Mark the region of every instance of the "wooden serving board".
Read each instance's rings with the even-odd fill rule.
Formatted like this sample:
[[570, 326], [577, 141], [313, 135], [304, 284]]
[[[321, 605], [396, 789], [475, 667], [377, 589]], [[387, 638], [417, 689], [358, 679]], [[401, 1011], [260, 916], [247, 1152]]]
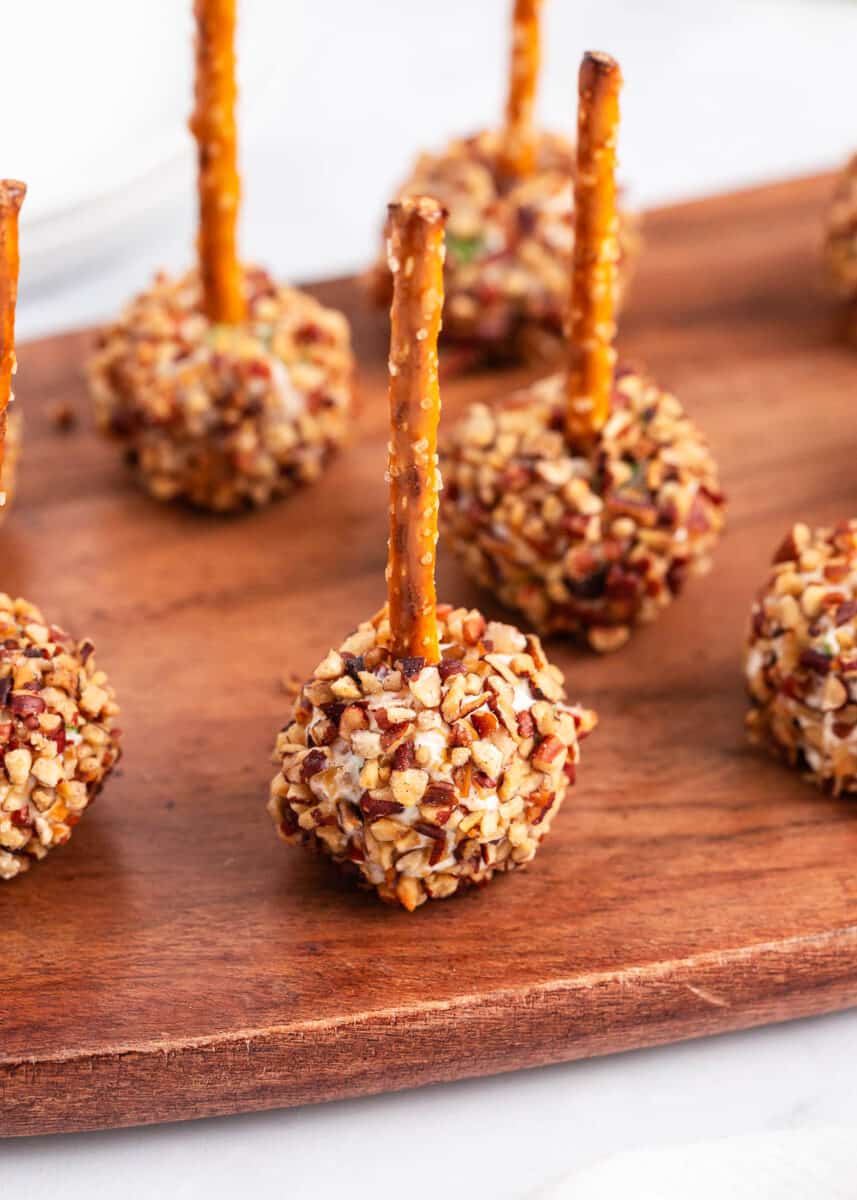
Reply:
[[[362, 370], [363, 407], [352, 446], [317, 487], [259, 514], [223, 521], [156, 504], [135, 489], [116, 453], [94, 436], [81, 376], [87, 334], [22, 346], [18, 386], [27, 426], [21, 493], [2, 535], [2, 588], [40, 602], [53, 619], [94, 637], [122, 701], [126, 754], [121, 770], [64, 848], [0, 891], [0, 1130], [7, 1135], [79, 1130], [293, 1105], [561, 1061], [838, 1009], [857, 1002], [857, 805], [824, 797], [744, 742], [740, 650], [748, 605], [775, 545], [793, 518], [821, 521], [857, 512], [857, 354], [838, 341], [837, 314], [817, 283], [817, 247], [831, 181], [816, 178], [661, 211], [647, 218], [647, 249], [622, 328], [623, 357], [646, 361], [709, 433], [731, 501], [729, 528], [711, 573], [617, 656], [600, 659], [555, 642], [550, 648], [577, 695], [600, 710], [602, 727], [585, 745], [578, 785], [533, 867], [465, 898], [427, 905], [411, 916], [349, 889], [325, 863], [279, 844], [265, 810], [272, 742], [290, 707], [280, 677], [305, 674], [383, 597], [386, 320], [366, 310], [353, 281], [317, 289], [353, 317]], [[523, 376], [457, 375], [449, 362], [443, 390], [446, 421], [468, 400], [495, 395]], [[442, 554], [440, 596], [497, 610]], [[63, 400], [81, 413], [80, 430], [64, 435], [52, 427], [50, 409]]]

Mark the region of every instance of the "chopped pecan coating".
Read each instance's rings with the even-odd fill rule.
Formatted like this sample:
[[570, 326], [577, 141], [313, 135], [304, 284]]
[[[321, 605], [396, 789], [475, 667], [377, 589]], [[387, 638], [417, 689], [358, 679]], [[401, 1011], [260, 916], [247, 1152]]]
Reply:
[[767, 747], [820, 786], [836, 794], [857, 792], [857, 519], [813, 531], [803, 523], [794, 526], [775, 555], [768, 577], [753, 603], [745, 652], [744, 668], [751, 705], [747, 718], [748, 733], [752, 741]]
[[[395, 657], [387, 608], [360, 626], [342, 646], [323, 661], [297, 701], [294, 718], [278, 736], [275, 759], [280, 768], [271, 785], [269, 811], [283, 840], [322, 850], [365, 887], [374, 888], [381, 898], [412, 910], [430, 899], [440, 899], [531, 861], [573, 781], [581, 741], [596, 725], [594, 712], [565, 703], [562, 674], [544, 659], [538, 640], [499, 622], [486, 622], [478, 613], [438, 606], [441, 663], [424, 665], [415, 673]], [[331, 678], [330, 664], [338, 659], [345, 673], [349, 655], [367, 656], [367, 670], [359, 672], [359, 706], [366, 722], [347, 721], [350, 708], [332, 709], [337, 680]], [[446, 673], [442, 664], [455, 662], [460, 668]], [[331, 739], [329, 725], [338, 722]]]
[[723, 523], [723, 502], [717, 469], [705, 441], [674, 398], [640, 375], [619, 373], [611, 400], [611, 415], [591, 450], [573, 449], [565, 438], [565, 378], [557, 374], [515, 394], [493, 409], [481, 404], [473, 405], [440, 448], [445, 487], [441, 497], [441, 528], [448, 543], [460, 554], [469, 573], [511, 607], [521, 610], [542, 633], [564, 632], [584, 637], [597, 651], [613, 650], [624, 644], [634, 623], [652, 620], [680, 589], [687, 574], [704, 573]]
[[345, 439], [353, 391], [354, 364], [347, 321], [339, 312], [325, 308], [309, 295], [274, 282], [264, 270], [247, 267], [242, 274], [248, 320], [240, 326], [213, 325], [203, 313], [198, 272], [175, 280], [159, 275], [151, 289], [135, 298], [116, 323], [103, 331], [88, 370], [100, 429], [126, 446], [142, 484], [157, 499], [178, 500], [222, 512], [263, 505], [317, 479], [331, 454]]
[[66, 632], [45, 622], [38, 608], [0, 593], [0, 880], [10, 880], [27, 869], [33, 860], [43, 858], [51, 848], [64, 844], [119, 757], [118, 705], [104, 672], [97, 668], [90, 641], [76, 643]]

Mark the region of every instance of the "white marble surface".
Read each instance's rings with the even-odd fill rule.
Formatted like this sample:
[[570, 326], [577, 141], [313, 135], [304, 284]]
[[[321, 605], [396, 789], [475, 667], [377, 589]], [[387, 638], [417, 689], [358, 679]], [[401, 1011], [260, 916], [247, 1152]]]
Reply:
[[[4, 1144], [0, 1150], [0, 1192], [35, 1200], [97, 1196], [226, 1198], [240, 1191], [257, 1199], [382, 1195], [515, 1197], [575, 1166], [618, 1150], [853, 1119], [857, 1097], [857, 1014], [845, 1014], [712, 1040], [492, 1079], [295, 1111], [142, 1130]], [[246, 253], [297, 279], [358, 268], [369, 254], [384, 202], [415, 148], [493, 120], [501, 101], [507, 0], [363, 0], [243, 0], [243, 152], [246, 182], [242, 240]], [[1, 0], [0, 11], [28, 22], [4, 83], [28, 87], [4, 171], [34, 180], [24, 238], [19, 329], [24, 337], [105, 317], [159, 265], [187, 262], [192, 246], [192, 158], [181, 125], [190, 65], [180, 52], [187, 13], [178, 0], [145, 0], [157, 20], [140, 20], [137, 1], [82, 0], [90, 66], [64, 53], [65, 35], [43, 47], [45, 12], [60, 14], [62, 0], [24, 6]], [[857, 5], [837, 0], [578, 0], [547, 0], [549, 31], [541, 108], [553, 126], [571, 128], [576, 59], [585, 46], [609, 49], [621, 57], [627, 80], [621, 152], [623, 170], [639, 203], [659, 202], [835, 164], [857, 140], [853, 54], [857, 39]], [[57, 185], [53, 163], [67, 168], [67, 139], [86, 124], [88, 107], [98, 106], [98, 138], [82, 142], [73, 190]], [[106, 111], [98, 60], [119, 44], [126, 56], [109, 69], [110, 102]], [[53, 119], [71, 66], [66, 119]], [[427, 6], [436, 14], [432, 31], [416, 31]], [[142, 176], [131, 150], [145, 147]], [[147, 44], [154, 24], [161, 45]]]

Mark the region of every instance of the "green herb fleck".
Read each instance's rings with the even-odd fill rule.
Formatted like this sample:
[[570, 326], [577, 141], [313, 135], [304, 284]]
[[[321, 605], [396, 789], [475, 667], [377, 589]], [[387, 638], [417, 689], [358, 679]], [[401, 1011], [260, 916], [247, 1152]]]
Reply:
[[478, 257], [484, 247], [485, 241], [483, 236], [479, 235], [467, 237], [462, 237], [447, 233], [446, 242], [448, 251], [459, 263], [466, 264]]

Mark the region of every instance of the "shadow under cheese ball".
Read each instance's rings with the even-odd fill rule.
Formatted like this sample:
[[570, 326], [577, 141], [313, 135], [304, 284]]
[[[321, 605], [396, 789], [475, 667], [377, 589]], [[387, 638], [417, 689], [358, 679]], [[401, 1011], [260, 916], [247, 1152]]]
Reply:
[[346, 319], [305, 293], [275, 282], [262, 268], [239, 264], [236, 254], [236, 217], [240, 192], [236, 163], [234, 34], [236, 0], [196, 0], [197, 35], [196, 106], [191, 125], [198, 143], [200, 223], [199, 268], [175, 279], [160, 274], [151, 288], [134, 299], [116, 323], [102, 331], [88, 370], [101, 431], [123, 444], [143, 486], [159, 500], [181, 500], [219, 513], [263, 505], [317, 479], [331, 454], [345, 440], [354, 387], [355, 366]]
[[[565, 137], [533, 129], [533, 108], [539, 62], [539, 19], [541, 0], [515, 0], [509, 92], [505, 128], [453, 140], [443, 152], [422, 154], [398, 197], [431, 195], [448, 210], [445, 274], [444, 340], [470, 343], [487, 357], [544, 361], [560, 354], [569, 287], [569, 269], [574, 243], [574, 202], [572, 182], [576, 163], [574, 147]], [[617, 302], [621, 299], [639, 243], [635, 220], [623, 212], [619, 225], [620, 268], [614, 284]], [[393, 283], [384, 254], [373, 269], [373, 289], [379, 303], [388, 303]]]
[[[0, 592], [0, 880], [9, 880], [27, 870], [32, 861], [43, 858], [52, 848], [64, 844], [119, 757], [118, 705], [105, 674], [97, 668], [91, 641], [78, 641], [44, 618], [36, 606]], [[3, 434], [14, 363], [14, 323], [18, 275], [18, 213], [25, 194], [24, 184], [3, 179], [0, 183], [0, 442], [0, 464], [5, 472], [10, 461]]]
[[522, 611], [540, 632], [577, 634], [600, 652], [623, 646], [635, 624], [653, 619], [680, 589], [687, 574], [704, 572], [723, 523], [723, 502], [716, 465], [704, 439], [675, 397], [635, 370], [615, 370], [614, 282], [619, 258], [615, 201], [615, 156], [620, 78], [618, 65], [606, 55], [589, 53], [581, 65], [575, 217], [576, 229], [567, 371], [526, 387], [493, 405], [472, 405], [441, 445], [445, 484], [440, 507], [443, 533], [472, 575], [506, 604]]
[[813, 531], [805, 524], [796, 524], [775, 554], [772, 567], [753, 604], [744, 667], [751, 705], [746, 721], [750, 737], [805, 773], [809, 779], [836, 794], [857, 792], [857, 519]]
[[470, 611], [436, 603], [434, 578], [439, 480], [436, 452], [438, 416], [437, 341], [442, 301], [443, 213], [434, 200], [422, 197], [391, 206], [391, 264], [395, 280], [390, 353], [390, 527], [387, 606], [326, 656], [298, 695], [293, 715], [278, 737], [275, 757], [280, 769], [272, 783], [269, 810], [283, 840], [322, 850], [366, 887], [409, 910], [530, 862], [574, 781], [580, 741], [595, 727], [595, 713], [566, 703], [562, 673], [547, 661], [538, 638]]

